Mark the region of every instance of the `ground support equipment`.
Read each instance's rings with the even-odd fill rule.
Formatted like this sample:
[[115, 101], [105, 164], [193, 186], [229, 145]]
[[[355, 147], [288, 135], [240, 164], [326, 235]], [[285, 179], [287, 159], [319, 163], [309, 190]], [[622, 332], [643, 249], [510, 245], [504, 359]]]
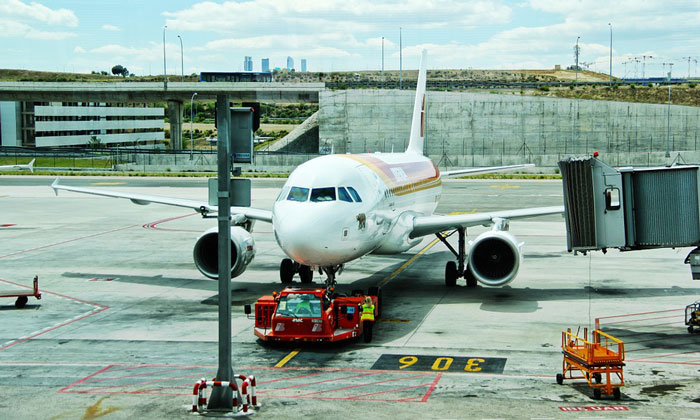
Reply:
[[[234, 412], [243, 415], [248, 415], [253, 413], [249, 410], [249, 406], [255, 409], [259, 409], [262, 405], [257, 402], [256, 391], [256, 381], [253, 375], [247, 377], [241, 374], [234, 374], [231, 382], [211, 380], [207, 381], [204, 377], [195, 383], [193, 391], [193, 397], [192, 412], [202, 413], [207, 403], [206, 392], [207, 387], [231, 387], [233, 394], [233, 402], [232, 406]], [[239, 390], [236, 380], [238, 377], [243, 382]]]
[[685, 311], [685, 324], [687, 327], [689, 333], [694, 332], [694, 327], [700, 327], [700, 300], [686, 306]]
[[593, 390], [594, 399], [600, 398], [603, 391], [606, 395], [612, 395], [616, 399], [620, 399], [620, 387], [624, 386], [623, 372], [624, 362], [624, 342], [599, 330], [593, 330], [592, 341], [587, 340], [587, 329], [584, 329], [584, 338], [576, 336], [569, 330], [562, 332], [562, 341], [563, 363], [562, 373], [556, 375], [557, 383], [561, 385], [565, 379], [586, 379], [589, 385]]
[[5, 297], [16, 297], [15, 306], [16, 308], [20, 309], [24, 307], [28, 301], [28, 297], [34, 297], [38, 300], [42, 298], [38, 288], [38, 276], [35, 276], [33, 282], [33, 288], [31, 292], [26, 289], [0, 290], [0, 298]]

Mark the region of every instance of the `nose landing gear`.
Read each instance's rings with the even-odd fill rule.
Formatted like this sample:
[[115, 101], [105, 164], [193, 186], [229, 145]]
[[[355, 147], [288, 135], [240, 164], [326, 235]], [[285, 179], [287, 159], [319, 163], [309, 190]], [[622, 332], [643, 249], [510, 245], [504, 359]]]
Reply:
[[288, 258], [286, 258], [281, 261], [280, 268], [280, 279], [283, 284], [288, 284], [292, 282], [295, 274], [299, 272], [300, 279], [302, 283], [307, 284], [313, 282], [313, 272], [312, 267], [300, 264]]

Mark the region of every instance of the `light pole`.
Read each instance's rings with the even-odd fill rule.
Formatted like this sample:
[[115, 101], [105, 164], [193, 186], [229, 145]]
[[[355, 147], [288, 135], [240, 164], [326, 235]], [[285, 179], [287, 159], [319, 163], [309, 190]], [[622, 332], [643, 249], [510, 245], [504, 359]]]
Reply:
[[178, 39], [179, 38], [181, 46], [181, 74], [182, 76], [181, 81], [184, 82], [184, 54], [183, 43], [182, 39], [180, 35], [177, 35]]
[[575, 82], [577, 82], [577, 78], [579, 63], [579, 48], [578, 44], [580, 37], [580, 35], [577, 39], [575, 49]]
[[609, 68], [609, 83], [611, 86], [612, 82], [612, 28], [611, 23], [608, 23], [608, 24], [610, 28], [610, 49]]
[[167, 25], [164, 25], [163, 30], [163, 49], [164, 69], [164, 90], [167, 90], [167, 78], [166, 57], [166, 33]]
[[381, 86], [383, 90], [384, 84], [384, 37], [382, 37], [382, 52], [381, 59], [382, 57], [381, 66]]
[[402, 89], [402, 29], [400, 26], [400, 78], [399, 89]]
[[190, 149], [191, 149], [190, 159], [192, 159], [194, 147], [193, 144], [193, 99], [197, 94], [196, 92], [192, 94], [191, 101], [191, 110], [190, 127], [191, 141], [191, 145]]
[[670, 70], [667, 74], [668, 88], [668, 94], [667, 117], [667, 128], [666, 149], [666, 153], [665, 157], [667, 158], [667, 165], [671, 165], [668, 161], [670, 158], [670, 147], [669, 143], [670, 139], [670, 117], [671, 95], [671, 85], [672, 69], [673, 63], [669, 63]]

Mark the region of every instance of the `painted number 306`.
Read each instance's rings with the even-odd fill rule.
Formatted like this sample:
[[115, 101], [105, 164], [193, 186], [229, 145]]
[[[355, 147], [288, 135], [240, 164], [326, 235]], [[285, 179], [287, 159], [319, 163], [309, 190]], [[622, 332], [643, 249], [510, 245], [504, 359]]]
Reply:
[[[437, 371], [442, 371], [449, 370], [454, 362], [454, 358], [450, 357], [437, 357], [432, 364], [431, 369]], [[468, 358], [463, 370], [469, 372], [478, 372], [482, 370], [481, 365], [485, 360], [481, 358]], [[398, 360], [400, 364], [399, 368], [402, 369], [408, 368], [418, 362], [418, 357], [414, 356], [404, 356]]]

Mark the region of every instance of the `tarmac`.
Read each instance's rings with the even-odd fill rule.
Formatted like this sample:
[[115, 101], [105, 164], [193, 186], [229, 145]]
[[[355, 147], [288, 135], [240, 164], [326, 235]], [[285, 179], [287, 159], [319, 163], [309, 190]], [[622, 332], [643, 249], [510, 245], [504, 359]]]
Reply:
[[[565, 419], [700, 418], [700, 334], [689, 334], [684, 323], [684, 307], [700, 297], [700, 282], [693, 281], [684, 259], [690, 248], [574, 255], [567, 252], [565, 226], [560, 215], [511, 222], [510, 231], [525, 243], [520, 273], [511, 284], [498, 288], [467, 288], [463, 280], [449, 290], [444, 284], [444, 267], [453, 255], [432, 236], [407, 253], [393, 256], [368, 256], [348, 264], [339, 278], [340, 290], [383, 286], [383, 317], [375, 324], [373, 341], [367, 345], [361, 340], [331, 345], [268, 345], [257, 341], [242, 306], [281, 288], [278, 265], [284, 256], [274, 241], [270, 224], [256, 223], [254, 232], [257, 254], [247, 271], [233, 282], [233, 361], [235, 374], [255, 375], [260, 408], [254, 411], [253, 418], [444, 418]], [[196, 418], [191, 411], [193, 386], [199, 378], [212, 379], [217, 369], [217, 283], [201, 276], [192, 263], [192, 249], [198, 234], [217, 224], [186, 209], [158, 205], [138, 206], [124, 200], [62, 192], [55, 198], [49, 177], [0, 176], [0, 289], [30, 288], [33, 277], [38, 274], [42, 300], [31, 297], [26, 307], [16, 310], [13, 298], [0, 298], [0, 419], [127, 419]], [[595, 399], [585, 380], [566, 380], [558, 386], [554, 376], [562, 371], [561, 331], [592, 329], [597, 322], [603, 331], [624, 340], [626, 353], [621, 400]], [[561, 182], [549, 180], [447, 180], [437, 212], [442, 214], [562, 204]], [[78, 177], [61, 179], [63, 184], [99, 187], [206, 200], [206, 179], [193, 178], [136, 178]], [[253, 179], [253, 207], [270, 208], [284, 179]], [[469, 240], [487, 228], [468, 229]], [[209, 412], [206, 417], [229, 417], [233, 414]], [[321, 286], [323, 277], [315, 273], [314, 282]]]

